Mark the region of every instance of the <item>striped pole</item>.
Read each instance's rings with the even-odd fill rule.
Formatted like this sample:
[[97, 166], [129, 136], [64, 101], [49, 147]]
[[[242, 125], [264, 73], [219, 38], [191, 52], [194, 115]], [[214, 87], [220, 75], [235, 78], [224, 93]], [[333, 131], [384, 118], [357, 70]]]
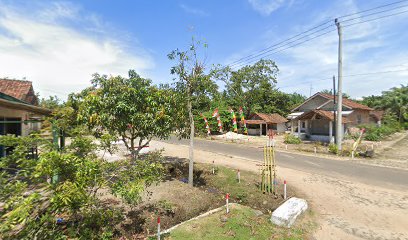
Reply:
[[285, 179], [284, 181], [284, 197], [285, 201], [287, 197], [287, 183]]
[[213, 160], [212, 171], [213, 176], [215, 173], [215, 165]]
[[227, 193], [226, 196], [226, 212], [228, 215], [229, 211], [229, 193]]
[[157, 219], [158, 229], [157, 227], [158, 230], [157, 235], [157, 239], [160, 240], [160, 217], [159, 215]]

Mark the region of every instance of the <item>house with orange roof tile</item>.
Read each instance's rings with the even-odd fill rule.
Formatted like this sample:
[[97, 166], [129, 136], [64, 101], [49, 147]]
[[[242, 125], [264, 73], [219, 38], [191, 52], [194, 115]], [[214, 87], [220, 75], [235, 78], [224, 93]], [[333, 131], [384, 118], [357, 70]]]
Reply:
[[[314, 141], [333, 142], [335, 134], [335, 123], [336, 119], [335, 115], [336, 107], [335, 101], [338, 98], [331, 95], [318, 92], [304, 101], [304, 102], [292, 110], [292, 113], [288, 115], [288, 117], [291, 133], [302, 139], [309, 139]], [[374, 111], [374, 109], [344, 97], [342, 103], [342, 130], [344, 134], [347, 134], [349, 128], [364, 124], [381, 124], [382, 112]]]

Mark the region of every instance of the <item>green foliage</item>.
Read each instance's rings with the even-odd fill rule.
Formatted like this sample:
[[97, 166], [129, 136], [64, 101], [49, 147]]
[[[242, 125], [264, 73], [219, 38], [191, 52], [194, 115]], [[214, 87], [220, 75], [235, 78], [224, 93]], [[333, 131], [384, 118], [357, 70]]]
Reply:
[[380, 127], [374, 124], [370, 124], [362, 125], [358, 126], [361, 128], [365, 128], [365, 130], [364, 139], [370, 141], [379, 141], [390, 135], [395, 133], [401, 130], [402, 127], [400, 125], [394, 118], [388, 115], [384, 117], [384, 122]]
[[223, 94], [224, 102], [229, 106], [236, 108], [243, 107], [245, 110], [245, 115], [248, 116], [252, 113], [256, 112], [271, 113], [277, 113], [285, 116], [290, 113], [291, 109], [304, 101], [305, 97], [297, 93], [289, 94], [279, 91], [276, 87], [277, 77], [279, 70], [275, 63], [271, 60], [261, 60], [252, 65], [248, 65], [240, 69], [235, 71], [229, 68], [219, 68], [216, 78], [226, 83], [226, 89]]
[[95, 137], [100, 138], [109, 134], [113, 138], [119, 139], [123, 141], [129, 151], [136, 157], [141, 149], [148, 144], [153, 137], [162, 138], [167, 138], [175, 128], [174, 119], [177, 100], [171, 92], [152, 86], [151, 80], [142, 78], [135, 71], [129, 70], [129, 78], [124, 78], [120, 76], [113, 77], [109, 77], [105, 75], [94, 74], [92, 82], [94, 86], [93, 91], [85, 97], [79, 107], [80, 112], [79, 119], [90, 128]]
[[368, 106], [376, 109], [385, 110], [386, 113], [396, 118], [396, 120], [404, 126], [408, 121], [408, 85], [402, 85], [399, 87], [394, 87], [387, 91], [383, 91], [381, 96], [373, 96], [363, 97], [362, 103]]
[[284, 143], [289, 144], [298, 144], [302, 143], [301, 139], [296, 136], [295, 136], [291, 134], [286, 134], [284, 137]]
[[[0, 144], [15, 148], [9, 156], [0, 159], [0, 168], [5, 171], [0, 172], [0, 183], [2, 187], [0, 191], [0, 233], [3, 239], [30, 239], [34, 237], [40, 239], [64, 239], [69, 238], [90, 239], [103, 238], [108, 239], [114, 235], [116, 225], [123, 219], [125, 213], [113, 205], [105, 205], [97, 195], [99, 189], [107, 189], [133, 206], [140, 200], [140, 194], [146, 187], [159, 181], [163, 174], [160, 152], [146, 155], [141, 161], [135, 162], [128, 160], [116, 162], [107, 162], [97, 158], [94, 152], [97, 148], [90, 139], [78, 135], [73, 137], [72, 145], [68, 145], [63, 151], [47, 150], [47, 145], [40, 139], [34, 136], [25, 137], [5, 136], [0, 136]], [[32, 144], [41, 147], [41, 153], [38, 160], [27, 157], [27, 151]], [[65, 220], [60, 224], [56, 224], [56, 218], [61, 216]], [[51, 182], [46, 180], [53, 178]]]
[[337, 145], [333, 143], [330, 143], [328, 147], [329, 152], [334, 154], [338, 154], [339, 151]]

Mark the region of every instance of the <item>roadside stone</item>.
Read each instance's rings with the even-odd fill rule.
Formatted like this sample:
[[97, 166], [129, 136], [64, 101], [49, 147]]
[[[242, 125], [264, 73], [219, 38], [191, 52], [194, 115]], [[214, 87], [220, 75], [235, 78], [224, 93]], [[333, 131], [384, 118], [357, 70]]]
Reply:
[[228, 217], [227, 217], [224, 215], [223, 214], [220, 218], [221, 222], [225, 223], [226, 222], [228, 221]]
[[295, 221], [297, 217], [307, 210], [308, 206], [306, 200], [298, 198], [292, 197], [283, 204], [276, 209], [272, 214], [271, 218], [271, 222], [279, 226], [281, 226], [290, 227]]
[[255, 215], [255, 216], [259, 217], [259, 216], [263, 215], [263, 212], [259, 210], [255, 210], [257, 209], [253, 210], [253, 211]]

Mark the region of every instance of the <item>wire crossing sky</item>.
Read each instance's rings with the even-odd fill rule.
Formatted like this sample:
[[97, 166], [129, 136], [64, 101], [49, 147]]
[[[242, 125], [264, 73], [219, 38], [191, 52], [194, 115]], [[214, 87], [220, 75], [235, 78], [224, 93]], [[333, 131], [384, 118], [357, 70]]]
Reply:
[[128, 69], [134, 69], [144, 77], [150, 78], [156, 83], [172, 83], [170, 69], [173, 63], [167, 59], [167, 54], [176, 48], [187, 49], [192, 36], [207, 43], [209, 47], [205, 54], [208, 69], [213, 64], [222, 64], [236, 70], [248, 64], [252, 64], [262, 58], [275, 60], [280, 70], [277, 87], [286, 92], [297, 92], [308, 96], [311, 83], [314, 91], [332, 88], [332, 75], [337, 75], [337, 50], [338, 38], [334, 21], [337, 17], [343, 26], [344, 91], [355, 98], [375, 94], [401, 84], [408, 84], [408, 32], [408, 1], [360, 0], [309, 1], [293, 0], [249, 0], [201, 1], [173, 0], [157, 2], [153, 1], [117, 1], [99, 0], [66, 1], [42, 0], [35, 1], [11, 0], [0, 0], [0, 78], [4, 77], [31, 80], [41, 96], [55, 95], [64, 98], [71, 92], [80, 90], [88, 86], [93, 73], [127, 75]]

